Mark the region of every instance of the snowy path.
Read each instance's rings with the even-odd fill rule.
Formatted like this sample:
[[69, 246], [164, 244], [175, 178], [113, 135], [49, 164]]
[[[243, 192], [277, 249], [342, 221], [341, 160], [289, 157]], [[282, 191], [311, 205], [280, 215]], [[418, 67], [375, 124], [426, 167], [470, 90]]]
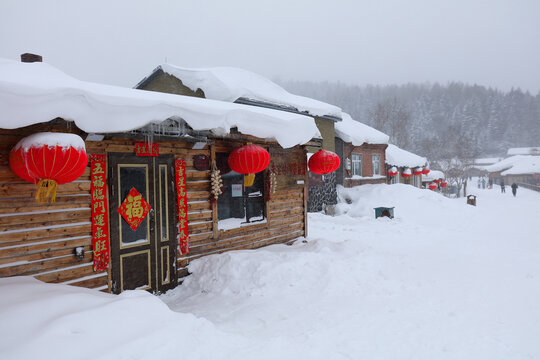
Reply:
[[[464, 199], [451, 200], [427, 190], [419, 190], [405, 185], [367, 186], [341, 191], [341, 197], [349, 199], [352, 203], [341, 202], [336, 210], [344, 215], [333, 217], [316, 214], [309, 215], [309, 236], [306, 243], [299, 241], [292, 246], [274, 246], [252, 251], [240, 251], [203, 258], [189, 265], [193, 273], [182, 286], [158, 298], [143, 291], [128, 291], [118, 296], [62, 285], [43, 284], [29, 278], [0, 278], [0, 359], [213, 359], [326, 359], [503, 360], [540, 359], [540, 194], [520, 188], [516, 199], [497, 190], [478, 190], [478, 207], [467, 206]], [[373, 219], [373, 206], [395, 206], [395, 219]]]
[[519, 198], [493, 190], [478, 191], [478, 207], [465, 206], [465, 199], [451, 200], [421, 195], [421, 209], [408, 197], [398, 200], [395, 220], [372, 219], [368, 210], [360, 219], [344, 215], [332, 218], [318, 214], [310, 215], [309, 243], [287, 250], [277, 247], [258, 251], [254, 260], [252, 252], [240, 252], [200, 262], [193, 270], [205, 273], [164, 298], [173, 309], [203, 317], [218, 325], [219, 329], [246, 336], [253, 348], [239, 349], [239, 354], [259, 358], [358, 359], [530, 359], [540, 357], [540, 235], [540, 194], [520, 189]]

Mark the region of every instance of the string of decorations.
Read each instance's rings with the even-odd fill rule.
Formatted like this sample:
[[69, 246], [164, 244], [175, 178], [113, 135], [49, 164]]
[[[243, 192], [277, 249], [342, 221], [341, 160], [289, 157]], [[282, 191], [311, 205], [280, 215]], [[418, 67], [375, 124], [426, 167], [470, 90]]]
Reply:
[[223, 182], [221, 177], [220, 170], [217, 168], [215, 160], [213, 162], [212, 160], [211, 171], [211, 187], [212, 201], [215, 202], [222, 193]]

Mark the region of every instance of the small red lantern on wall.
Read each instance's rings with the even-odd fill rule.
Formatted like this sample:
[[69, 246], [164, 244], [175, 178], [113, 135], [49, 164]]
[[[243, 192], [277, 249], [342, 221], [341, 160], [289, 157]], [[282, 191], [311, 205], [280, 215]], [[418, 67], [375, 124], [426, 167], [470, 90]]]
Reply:
[[423, 174], [423, 168], [419, 167], [420, 168], [415, 168], [413, 171], [413, 175], [415, 175], [415, 176]]
[[429, 184], [429, 189], [431, 190], [435, 190], [437, 188], [437, 184], [433, 183]]
[[439, 179], [435, 179], [434, 182], [438, 184], [442, 181], [441, 180], [439, 177]]
[[447, 186], [447, 182], [446, 181], [442, 181], [444, 182], [441, 182], [440, 187], [444, 188], [445, 187]]
[[406, 178], [411, 176], [412, 175], [411, 170], [410, 168], [405, 168], [407, 169], [404, 169], [402, 173], [402, 177]]
[[430, 169], [426, 167], [422, 170], [422, 174], [426, 175], [429, 174], [430, 170]]
[[394, 166], [390, 168], [387, 173], [388, 173], [389, 176], [396, 176], [398, 173], [398, 171], [396, 167]]
[[311, 156], [308, 162], [309, 169], [314, 173], [319, 174], [325, 174], [330, 173], [338, 169], [340, 162], [339, 156], [335, 153], [331, 151], [325, 150], [320, 150]]
[[27, 181], [38, 185], [36, 200], [41, 203], [55, 202], [57, 186], [73, 181], [80, 177], [85, 170], [88, 162], [83, 139], [74, 134], [56, 133], [38, 133], [20, 140], [10, 153], [9, 160], [10, 166], [15, 174]]
[[265, 149], [257, 145], [252, 144], [248, 144], [232, 150], [228, 158], [228, 163], [230, 168], [235, 172], [246, 175], [244, 179], [244, 186], [252, 186], [255, 178], [255, 174], [267, 168], [270, 162], [270, 155]]

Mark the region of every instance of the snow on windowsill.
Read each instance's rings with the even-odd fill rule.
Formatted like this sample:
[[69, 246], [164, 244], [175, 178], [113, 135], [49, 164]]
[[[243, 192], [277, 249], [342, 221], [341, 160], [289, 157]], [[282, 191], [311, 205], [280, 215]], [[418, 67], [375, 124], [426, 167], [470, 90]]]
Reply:
[[245, 218], [231, 218], [218, 221], [218, 230], [229, 230], [237, 228], [250, 226], [255, 225], [267, 223], [267, 219], [261, 216], [262, 217], [256, 217], [250, 218], [251, 222], [247, 223]]
[[344, 179], [349, 180], [367, 180], [380, 179], [384, 179], [387, 177], [383, 175], [379, 175], [369, 176], [371, 177], [365, 176], [354, 175], [351, 177], [347, 177]]

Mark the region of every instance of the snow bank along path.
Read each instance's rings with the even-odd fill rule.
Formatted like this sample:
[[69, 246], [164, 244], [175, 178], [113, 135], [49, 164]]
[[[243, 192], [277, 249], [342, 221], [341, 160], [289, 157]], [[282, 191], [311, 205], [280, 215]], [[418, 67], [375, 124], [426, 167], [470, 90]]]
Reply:
[[[158, 298], [141, 291], [130, 291], [117, 296], [61, 285], [41, 284], [26, 278], [0, 279], [0, 359], [28, 359], [53, 357], [57, 359], [175, 359], [181, 357], [193, 359], [483, 359], [540, 359], [538, 336], [540, 332], [540, 255], [539, 232], [540, 194], [520, 188], [516, 198], [495, 190], [478, 190], [477, 207], [467, 206], [464, 199], [448, 199], [428, 190], [398, 184], [393, 185], [366, 185], [352, 189], [340, 189], [339, 215], [334, 217], [310, 214], [308, 242], [299, 241], [292, 246], [278, 245], [252, 251], [241, 251], [207, 257], [193, 262], [190, 269], [193, 273], [183, 285]], [[396, 206], [394, 219], [374, 219], [373, 206]]]

